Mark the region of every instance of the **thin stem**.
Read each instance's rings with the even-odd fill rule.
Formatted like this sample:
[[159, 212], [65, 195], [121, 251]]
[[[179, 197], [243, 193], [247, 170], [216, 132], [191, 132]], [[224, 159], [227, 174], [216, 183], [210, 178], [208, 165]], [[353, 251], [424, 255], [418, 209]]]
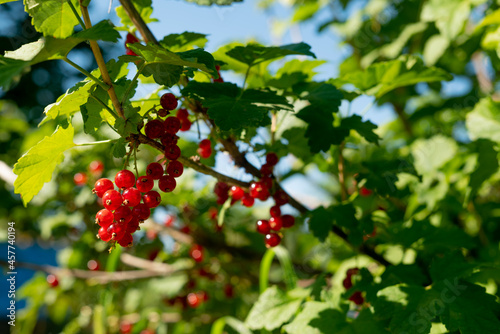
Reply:
[[272, 112], [271, 129], [271, 144], [272, 146], [275, 142], [275, 135], [277, 128], [277, 116], [276, 112]]
[[101, 100], [97, 97], [91, 94], [90, 97], [92, 98], [99, 103], [102, 107], [106, 109], [115, 120], [119, 118], [119, 116]]
[[71, 9], [77, 19], [79, 23], [83, 29], [84, 30], [86, 29], [85, 25], [82, 19], [78, 13], [76, 9], [71, 1], [72, 0], [67, 0], [67, 2]]
[[111, 140], [111, 139], [109, 140], [105, 140], [92, 142], [79, 144], [75, 144], [76, 147], [90, 146], [102, 144], [113, 142], [115, 140]]
[[251, 66], [249, 65], [245, 74], [245, 77], [243, 83], [242, 88], [245, 89], [246, 83], [250, 73]]
[[139, 179], [138, 167], [137, 162], [137, 153], [138, 145], [134, 143], [133, 151], [134, 157], [134, 165], [136, 173], [136, 178]]
[[100, 86], [102, 88], [107, 91], [109, 88], [109, 86], [104, 83], [100, 80], [94, 76], [89, 72], [84, 69], [77, 64], [73, 62], [69, 59], [66, 56], [63, 60], [70, 65], [76, 69], [90, 79]]
[[140, 33], [146, 43], [151, 43], [158, 44], [158, 42], [138, 12], [133, 4], [130, 0], [120, 0], [121, 4], [127, 13], [133, 23]]
[[131, 90], [134, 84], [137, 80], [139, 76], [144, 69], [145, 67], [145, 63], [143, 63], [140, 68], [138, 68], [137, 72], [132, 80], [129, 84], [123, 96], [121, 102], [121, 106], [124, 103], [130, 93]]
[[346, 142], [342, 142], [339, 146], [339, 151], [338, 170], [339, 176], [338, 176], [341, 189], [341, 196], [343, 202], [347, 199], [347, 190], [345, 182], [345, 173], [344, 171], [345, 163], [343, 155], [343, 150]]
[[[114, 88], [103, 58], [102, 54], [98, 45], [96, 41], [90, 40], [90, 45], [95, 58], [102, 76], [103, 80], [109, 87], [107, 91], [110, 98], [116, 111], [121, 118], [125, 119], [122, 107], [119, 101]], [[88, 8], [82, 4], [82, 0], [80, 0], [80, 5], [82, 13], [83, 18], [87, 29], [91, 28], [92, 26], [88, 10]]]

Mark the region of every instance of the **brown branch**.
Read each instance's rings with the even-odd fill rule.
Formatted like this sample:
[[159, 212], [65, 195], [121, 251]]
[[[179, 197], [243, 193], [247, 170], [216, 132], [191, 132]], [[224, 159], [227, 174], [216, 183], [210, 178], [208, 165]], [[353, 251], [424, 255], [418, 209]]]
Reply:
[[120, 0], [121, 4], [127, 13], [133, 23], [140, 33], [146, 43], [150, 43], [159, 44], [155, 37], [150, 30], [146, 23], [145, 23], [133, 4], [130, 0]]
[[347, 199], [347, 191], [346, 187], [345, 178], [344, 167], [345, 163], [343, 155], [343, 150], [346, 142], [342, 142], [339, 146], [339, 156], [338, 165], [339, 181], [341, 189], [341, 196], [343, 202]]
[[[91, 49], [93, 53], [102, 76], [104, 83], [109, 86], [107, 92], [111, 100], [114, 107], [118, 114], [121, 118], [125, 119], [122, 107], [117, 96], [113, 85], [104, 61], [102, 54], [98, 45], [95, 40], [89, 40]], [[82, 4], [82, 0], [80, 0], [80, 5], [82, 14], [85, 24], [86, 29], [92, 28], [92, 25], [87, 7]]]
[[[203, 174], [210, 175], [216, 178], [221, 181], [229, 184], [234, 185], [247, 189], [249, 188], [250, 184], [230, 177], [226, 175], [222, 174], [203, 164], [198, 161], [188, 158], [181, 156], [178, 160], [185, 166], [193, 169]], [[164, 146], [160, 143], [154, 140], [153, 140], [142, 134], [131, 134], [131, 139], [150, 146], [162, 152], [166, 151], [165, 150]]]
[[393, 104], [394, 108], [395, 111], [399, 118], [403, 124], [405, 130], [411, 138], [414, 134], [413, 129], [409, 120], [408, 117], [404, 111], [404, 109], [401, 105], [397, 104]]
[[[49, 265], [43, 265], [21, 262], [16, 262], [16, 266], [25, 268], [37, 271], [41, 271], [61, 277], [62, 276], [66, 276], [94, 281], [101, 284], [120, 281], [135, 280], [143, 278], [148, 278], [169, 275], [179, 270], [172, 267], [170, 271], [165, 269], [157, 271], [149, 269], [147, 270], [137, 270], [113, 272], [97, 271], [90, 271], [78, 269], [70, 269], [57, 267]], [[0, 264], [6, 266], [9, 264], [5, 261], [0, 259]]]

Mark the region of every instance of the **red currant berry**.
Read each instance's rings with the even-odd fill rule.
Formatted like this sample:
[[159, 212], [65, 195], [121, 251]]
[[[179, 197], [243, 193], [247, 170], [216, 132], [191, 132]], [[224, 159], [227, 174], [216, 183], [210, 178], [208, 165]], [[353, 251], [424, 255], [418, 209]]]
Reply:
[[204, 302], [208, 301], [209, 300], [209, 296], [207, 292], [205, 291], [201, 291], [197, 292], [197, 294], [200, 300]]
[[223, 182], [217, 182], [214, 187], [214, 193], [218, 196], [223, 196], [227, 195], [230, 188], [229, 185]]
[[209, 158], [212, 154], [212, 152], [211, 148], [199, 148], [198, 147], [197, 152], [201, 157], [205, 159]]
[[343, 281], [343, 287], [347, 290], [351, 288], [353, 286], [352, 281], [350, 276], [347, 276]]
[[186, 119], [185, 119], [181, 121], [181, 126], [180, 131], [183, 132], [189, 131], [191, 129], [192, 123], [190, 120]]
[[213, 207], [210, 207], [208, 210], [208, 215], [211, 220], [217, 221], [218, 216], [218, 212], [217, 208]]
[[172, 134], [176, 134], [179, 131], [181, 127], [181, 123], [179, 119], [176, 117], [169, 117], [164, 121], [166, 133], [167, 132]]
[[82, 186], [86, 184], [87, 180], [87, 175], [84, 173], [76, 173], [73, 178], [75, 185], [80, 186]]
[[99, 176], [103, 173], [104, 169], [104, 165], [101, 161], [95, 160], [89, 164], [89, 170], [91, 174], [95, 176]]
[[270, 208], [270, 213], [271, 217], [280, 217], [281, 215], [281, 210], [279, 206], [275, 205]]
[[227, 298], [233, 298], [234, 296], [234, 289], [232, 285], [228, 283], [229, 284], [225, 284], [224, 289], [224, 293]]
[[201, 304], [201, 300], [197, 294], [195, 293], [189, 293], [186, 298], [187, 302], [187, 303], [191, 308], [195, 308], [199, 306]]
[[270, 234], [271, 227], [270, 229], [269, 221], [265, 220], [258, 220], [256, 224], [256, 228], [257, 232], [262, 234], [267, 235], [269, 232]]
[[228, 200], [229, 196], [227, 193], [217, 197], [217, 202], [216, 200], [217, 204], [223, 205], [221, 204], [223, 204]]
[[140, 221], [136, 216], [133, 216], [131, 221], [127, 224], [126, 231], [126, 233], [130, 233], [131, 234], [138, 230], [139, 229]]
[[126, 231], [126, 226], [119, 223], [115, 223], [111, 225], [110, 225], [107, 230], [108, 232], [112, 237], [111, 239], [115, 241], [117, 241], [119, 240], [125, 235]]
[[156, 139], [161, 137], [165, 132], [165, 127], [162, 120], [156, 119], [155, 120], [151, 120], [146, 124], [145, 129], [145, 135], [151, 139]]
[[137, 217], [140, 221], [143, 221], [149, 218], [150, 214], [150, 210], [146, 204], [140, 203], [142, 204], [139, 204], [132, 209], [132, 212], [133, 216]]
[[95, 260], [89, 260], [87, 263], [87, 268], [92, 271], [96, 271], [99, 270], [100, 267], [99, 262], [98, 262]]
[[269, 220], [269, 225], [271, 229], [275, 231], [279, 231], [282, 227], [282, 222], [281, 217], [271, 217]]
[[260, 181], [267, 190], [271, 190], [273, 185], [273, 179], [271, 177], [267, 176], [263, 176]]
[[166, 132], [163, 137], [162, 135], [161, 141], [162, 145], [166, 148], [173, 145], [176, 145], [178, 140], [178, 136], [175, 136], [177, 135]]
[[360, 195], [364, 197], [368, 197], [372, 195], [373, 191], [367, 188], [363, 187], [361, 187], [360, 192], [359, 190]]
[[153, 188], [154, 184], [154, 179], [148, 176], [142, 176], [137, 179], [136, 186], [139, 191], [143, 193], [145, 193], [149, 191]]
[[242, 199], [242, 204], [247, 207], [252, 207], [254, 203], [255, 200], [254, 199], [250, 194], [246, 193], [245, 193]]
[[113, 189], [114, 190], [109, 190], [104, 194], [102, 198], [103, 200], [103, 204], [106, 209], [113, 211], [115, 210], [122, 205], [123, 201], [122, 195], [117, 191]]
[[130, 222], [132, 218], [132, 213], [131, 209], [127, 206], [120, 206], [115, 210], [114, 215], [114, 220], [120, 223], [121, 224], [126, 224]]
[[191, 230], [189, 226], [187, 225], [183, 226], [182, 229], [181, 227], [179, 231], [185, 234], [190, 234], [191, 232]]
[[273, 166], [270, 165], [266, 163], [261, 166], [260, 171], [263, 176], [268, 176], [272, 175], [273, 170]]
[[59, 284], [59, 282], [56, 276], [52, 274], [49, 274], [46, 278], [47, 283], [52, 287], [57, 287]]
[[285, 192], [281, 190], [277, 190], [274, 195], [273, 197], [277, 206], [278, 204], [279, 206], [287, 204], [289, 200], [288, 196]]
[[188, 110], [184, 108], [179, 108], [176, 114], [176, 116], [180, 121], [185, 120], [188, 118], [189, 114], [188, 115]]
[[107, 242], [111, 240], [112, 236], [108, 231], [108, 228], [110, 227], [101, 227], [98, 231], [97, 237], [102, 240], [102, 241]]
[[146, 171], [146, 175], [150, 177], [154, 180], [158, 180], [164, 173], [164, 172], [163, 168], [161, 164], [156, 162], [155, 162], [148, 164]]
[[131, 33], [127, 33], [126, 39], [125, 42], [127, 44], [139, 43], [139, 39], [133, 34]]
[[176, 97], [171, 93], [165, 93], [167, 94], [163, 94], [160, 99], [160, 103], [163, 108], [167, 110], [173, 110], [177, 108], [178, 101]]
[[203, 247], [199, 245], [193, 245], [190, 250], [189, 253], [190, 256], [197, 262], [202, 262], [204, 257], [203, 251]]
[[282, 225], [285, 228], [290, 228], [290, 227], [294, 226], [295, 222], [295, 218], [293, 216], [289, 215], [283, 215], [282, 217], [281, 215]]
[[362, 305], [364, 302], [364, 297], [362, 295], [361, 291], [356, 291], [350, 298], [349, 296], [349, 300], [353, 302], [357, 305]]
[[174, 221], [175, 220], [173, 216], [169, 215], [167, 215], [164, 222], [164, 226], [169, 227], [171, 227], [173, 225]]
[[159, 193], [156, 191], [152, 190], [143, 195], [143, 200], [144, 204], [145, 204], [150, 208], [154, 208], [160, 205], [161, 201], [161, 197]]
[[129, 334], [133, 331], [132, 330], [133, 327], [131, 323], [124, 321], [120, 323], [120, 334]]
[[174, 160], [172, 161], [170, 161], [167, 167], [167, 173], [171, 176], [175, 178], [180, 177], [183, 173], [184, 168], [181, 162]]
[[261, 190], [258, 194], [258, 196], [257, 198], [262, 201], [266, 201], [269, 198], [270, 194], [268, 189], [264, 186], [263, 186]]
[[357, 275], [359, 272], [359, 268], [355, 267], [356, 268], [351, 268], [347, 270], [346, 274], [349, 278], [350, 277], [354, 275]]
[[138, 56], [136, 53], [127, 47], [126, 50], [126, 55], [133, 56]]
[[170, 160], [176, 160], [180, 157], [181, 153], [181, 152], [180, 148], [176, 145], [171, 145], [165, 148], [165, 157]]
[[275, 152], [271, 152], [266, 155], [266, 163], [271, 166], [275, 166], [278, 163], [279, 159]]
[[123, 190], [127, 188], [133, 187], [135, 183], [135, 177], [133, 173], [131, 171], [127, 170], [121, 170], [116, 174], [115, 179], [115, 183], [117, 187]]
[[265, 243], [267, 248], [274, 247], [280, 244], [281, 240], [280, 236], [274, 233], [270, 233], [265, 236]]
[[208, 139], [203, 139], [199, 144], [199, 148], [203, 149], [207, 149], [211, 148], [211, 141]]
[[237, 186], [232, 186], [230, 189], [231, 196], [233, 200], [237, 201], [243, 198], [244, 194], [245, 194], [243, 189]]
[[160, 117], [165, 117], [169, 115], [170, 113], [169, 111], [162, 108], [157, 111], [157, 115]]
[[133, 238], [131, 234], [129, 233], [125, 233], [122, 238], [118, 240], [118, 244], [123, 247], [131, 247], [133, 244]]
[[264, 187], [263, 187], [262, 183], [258, 182], [252, 182], [250, 186], [250, 193], [251, 197], [256, 198], [258, 197], [260, 192], [262, 191]]
[[159, 180], [158, 185], [159, 189], [164, 192], [171, 192], [175, 189], [176, 185], [176, 181], [172, 176], [168, 175], [163, 175]]
[[137, 189], [133, 187], [132, 187], [125, 189], [122, 194], [123, 200], [123, 204], [130, 207], [133, 207], [140, 203], [141, 199], [141, 192]]
[[101, 226], [106, 228], [113, 223], [114, 217], [113, 213], [110, 210], [106, 209], [102, 209], [96, 214], [96, 218], [95, 222]]
[[100, 178], [102, 179], [97, 180], [94, 186], [93, 192], [99, 197], [100, 197], [101, 199], [105, 192], [114, 188], [113, 182], [111, 180], [104, 178]]

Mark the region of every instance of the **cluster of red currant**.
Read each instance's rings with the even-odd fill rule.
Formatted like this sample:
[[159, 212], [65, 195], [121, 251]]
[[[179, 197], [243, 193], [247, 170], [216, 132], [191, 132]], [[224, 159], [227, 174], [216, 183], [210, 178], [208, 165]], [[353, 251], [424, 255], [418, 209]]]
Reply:
[[211, 142], [209, 139], [202, 139], [199, 144], [199, 148], [197, 149], [197, 153], [203, 158], [208, 158], [212, 155], [212, 151]]
[[[346, 277], [343, 281], [343, 285], [346, 290], [348, 290], [353, 287], [352, 277], [359, 274], [359, 268], [350, 268], [352, 269], [348, 269], [346, 273]], [[349, 300], [353, 302], [357, 305], [363, 305], [364, 303], [364, 298], [361, 291], [355, 291], [349, 298]]]
[[220, 182], [216, 183], [214, 191], [217, 197], [217, 203], [222, 204], [226, 202], [231, 195], [232, 200], [231, 205], [240, 200], [245, 207], [253, 207], [256, 198], [264, 202], [272, 195], [275, 205], [270, 208], [271, 219], [267, 220], [258, 220], [256, 228], [257, 232], [265, 235], [265, 242], [267, 247], [274, 247], [280, 244], [282, 237], [277, 233], [283, 228], [291, 228], [295, 223], [295, 218], [289, 214], [281, 215], [281, 206], [287, 204], [289, 200], [288, 196], [283, 190], [276, 190], [274, 184], [272, 176], [274, 166], [278, 163], [279, 159], [277, 155], [271, 152], [266, 155], [266, 162], [260, 169], [262, 176], [261, 181], [252, 182], [248, 193], [238, 186], [229, 187], [226, 183]]

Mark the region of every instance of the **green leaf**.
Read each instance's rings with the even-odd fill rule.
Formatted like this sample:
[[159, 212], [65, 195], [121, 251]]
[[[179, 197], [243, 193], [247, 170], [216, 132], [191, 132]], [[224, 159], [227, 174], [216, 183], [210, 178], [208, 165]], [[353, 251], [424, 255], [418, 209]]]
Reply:
[[186, 51], [194, 47], [203, 48], [207, 41], [206, 34], [196, 33], [187, 31], [180, 34], [170, 34], [166, 36], [159, 42], [161, 46], [173, 52]]
[[171, 87], [178, 83], [181, 75], [183, 72], [183, 67], [181, 66], [165, 64], [150, 64], [143, 69], [142, 75], [148, 77], [152, 75], [154, 80], [157, 84], [166, 86], [167, 87]]
[[[169, 51], [157, 45], [150, 44], [146, 46], [137, 43], [129, 45], [129, 46], [136, 54], [144, 59], [147, 67], [152, 64], [163, 64], [192, 67], [196, 68], [213, 75], [217, 76], [214, 59], [212, 55], [202, 49], [197, 49], [176, 53]], [[139, 60], [136, 57], [135, 60]]]
[[57, 127], [54, 133], [50, 137], [46, 137], [23, 155], [15, 165], [13, 171], [18, 176], [14, 182], [15, 192], [21, 195], [25, 207], [41, 189], [44, 183], [49, 182], [57, 165], [63, 161], [64, 157], [63, 152], [70, 148], [75, 146], [73, 142], [74, 128], [70, 125], [65, 129], [61, 127]]
[[302, 299], [293, 299], [289, 297], [275, 286], [273, 286], [265, 290], [259, 297], [259, 298], [250, 311], [245, 322], [246, 326], [251, 329], [255, 330], [264, 328], [270, 331], [278, 328], [289, 321], [299, 308], [302, 302]]
[[289, 334], [328, 334], [332, 333], [332, 329], [337, 327], [333, 324], [340, 322], [345, 321], [345, 316], [341, 314], [338, 310], [334, 310], [329, 304], [321, 302], [310, 301], [305, 303], [304, 308], [292, 322], [284, 327], [285, 332]]
[[243, 91], [236, 85], [231, 83], [203, 83], [192, 81], [182, 91], [182, 95], [192, 97], [200, 100], [203, 106], [208, 109], [208, 114], [220, 129], [226, 131], [233, 129], [235, 130], [247, 127], [254, 127], [265, 124], [265, 120], [268, 119], [268, 111], [272, 109], [292, 109], [285, 97], [280, 96], [273, 92], [248, 89]]
[[493, 143], [490, 141], [481, 139], [476, 141], [476, 147], [475, 151], [478, 152], [477, 167], [474, 171], [470, 176], [469, 186], [471, 189], [471, 193], [469, 194], [469, 198], [474, 196], [480, 188], [482, 184], [498, 171], [499, 167], [499, 163], [497, 158], [498, 154]]
[[88, 40], [99, 40], [116, 43], [121, 37], [119, 33], [114, 28], [113, 23], [109, 20], [103, 20], [96, 24], [91, 27], [90, 29], [86, 29], [79, 32], [72, 37], [77, 39]]
[[30, 63], [25, 61], [20, 60], [7, 58], [3, 56], [0, 56], [0, 87], [4, 89], [4, 90], [8, 90], [14, 83], [18, 82], [21, 76], [26, 70]]
[[333, 113], [337, 112], [340, 106], [343, 95], [336, 87], [330, 84], [321, 82], [309, 82], [307, 83], [302, 83], [298, 84], [293, 87], [294, 93], [298, 95], [300, 99], [307, 100], [311, 103], [328, 111]]
[[218, 226], [222, 226], [223, 225], [226, 212], [231, 206], [232, 198], [228, 198], [224, 203], [219, 211], [218, 216], [218, 220], [217, 222]]
[[443, 255], [445, 256], [438, 256], [434, 257], [430, 267], [429, 272], [434, 283], [435, 282], [447, 279], [463, 278], [471, 274], [477, 266], [476, 264], [466, 262], [466, 261], [462, 253], [458, 251], [456, 251]]
[[433, 173], [442, 167], [456, 155], [458, 149], [456, 141], [443, 135], [437, 135], [428, 139], [419, 139], [414, 142], [411, 147], [412, 155], [414, 159], [414, 164], [416, 171], [420, 174], [424, 174]]
[[312, 234], [322, 242], [324, 242], [328, 236], [329, 232], [332, 230], [334, 217], [331, 211], [326, 209], [323, 207], [318, 207], [310, 213], [309, 225], [309, 229], [314, 233]]
[[340, 128], [343, 128], [347, 130], [354, 130], [360, 134], [364, 138], [369, 142], [378, 144], [379, 139], [380, 139], [378, 135], [373, 131], [378, 127], [370, 121], [362, 121], [362, 117], [357, 115], [353, 115], [349, 117], [342, 119], [341, 122]]
[[67, 90], [65, 94], [60, 96], [56, 102], [49, 105], [44, 108], [45, 117], [40, 124], [41, 125], [51, 119], [55, 119], [59, 116], [69, 116], [79, 111], [81, 106], [86, 103], [89, 97], [90, 91], [95, 83], [91, 81], [81, 81], [71, 88]]
[[482, 99], [477, 103], [472, 111], [467, 114], [466, 119], [466, 125], [469, 136], [472, 140], [480, 139], [478, 138], [488, 139], [497, 143], [500, 143], [500, 105], [492, 100], [489, 96]]
[[448, 81], [452, 79], [452, 76], [444, 70], [434, 67], [425, 67], [421, 59], [413, 56], [405, 56], [395, 60], [377, 63], [371, 65], [366, 69], [349, 73], [331, 82], [338, 86], [346, 84], [352, 84], [364, 93], [368, 95], [372, 95], [378, 98], [397, 88], [416, 84], [422, 82]]
[[312, 104], [307, 106], [299, 111], [296, 116], [306, 122], [308, 126], [305, 134], [308, 139], [308, 143], [313, 153], [329, 150], [331, 145], [339, 145], [349, 134], [349, 130], [341, 128], [337, 128], [333, 126], [334, 117], [332, 112], [318, 105]]
[[[25, 10], [32, 18], [32, 22], [36, 30], [40, 32], [45, 36], [49, 36], [57, 38], [65, 38], [72, 35], [74, 26], [79, 23], [71, 8], [66, 0], [25, 0]], [[71, 0], [75, 8], [79, 11], [79, 6], [78, 1]]]
[[421, 21], [434, 22], [437, 28], [447, 39], [452, 40], [456, 38], [462, 31], [469, 17], [471, 9], [471, 1], [438, 0], [430, 0], [423, 5], [421, 16]]
[[123, 158], [126, 154], [127, 152], [126, 147], [128, 143], [125, 139], [121, 137], [114, 143], [112, 147], [112, 151], [113, 157], [118, 158]]
[[280, 58], [289, 55], [304, 55], [316, 57], [310, 50], [311, 47], [305, 43], [299, 43], [295, 44], [292, 44], [275, 47], [266, 47], [256, 44], [249, 44], [246, 46], [237, 46], [225, 53], [230, 57], [248, 65], [248, 66], [252, 66], [264, 61]]
[[252, 334], [252, 332], [246, 327], [244, 323], [237, 319], [233, 317], [229, 316], [225, 316], [216, 320], [213, 324], [211, 328], [210, 334], [222, 334], [226, 333], [224, 330], [225, 326], [227, 325], [234, 329], [237, 333], [244, 334]]
[[366, 180], [365, 187], [372, 190], [376, 190], [380, 195], [390, 195], [392, 196], [396, 194], [398, 190], [396, 183], [399, 179], [398, 174], [405, 173], [420, 177], [416, 171], [414, 166], [407, 160], [403, 159], [383, 160], [376, 159], [369, 161], [362, 162], [362, 169], [356, 178], [360, 181], [364, 179]]
[[17, 0], [0, 0], [0, 4], [2, 4], [10, 2], [19, 1]]
[[454, 279], [439, 284], [433, 287], [433, 290], [440, 294], [442, 303], [446, 306], [440, 317], [442, 321], [450, 332], [458, 331], [462, 334], [495, 333], [500, 333], [500, 321], [498, 317], [500, 310], [500, 304], [496, 301], [496, 297], [487, 293], [483, 287], [464, 281]]

